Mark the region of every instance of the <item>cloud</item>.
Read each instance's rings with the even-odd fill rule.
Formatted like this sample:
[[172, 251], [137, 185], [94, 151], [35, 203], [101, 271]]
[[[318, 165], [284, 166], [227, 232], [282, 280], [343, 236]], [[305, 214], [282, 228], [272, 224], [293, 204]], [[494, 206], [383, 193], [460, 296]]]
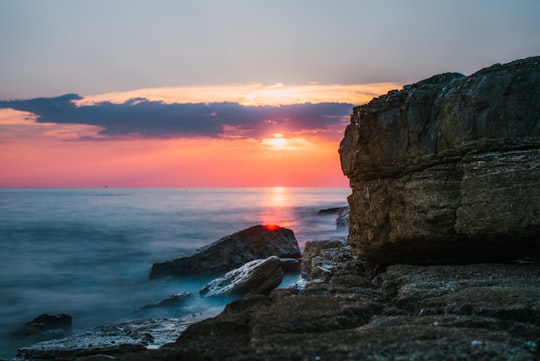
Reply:
[[188, 86], [149, 88], [93, 95], [85, 95], [83, 99], [74, 102], [79, 105], [89, 105], [105, 101], [116, 103], [121, 103], [134, 98], [142, 98], [152, 101], [159, 101], [165, 103], [204, 103], [210, 100], [214, 102], [231, 102], [247, 106], [298, 104], [309, 102], [314, 103], [334, 102], [341, 103], [362, 104], [367, 102], [375, 96], [384, 94], [390, 90], [402, 88], [402, 84], [390, 83], [349, 84], [325, 84], [313, 83], [301, 85], [288, 85], [280, 83], [269, 85], [256, 83], [247, 84]]
[[336, 126], [345, 124], [352, 110], [353, 105], [346, 103], [312, 103], [256, 106], [244, 105], [234, 102], [186, 103], [169, 103], [143, 98], [133, 98], [120, 103], [105, 101], [89, 104], [76, 104], [84, 99], [76, 94], [67, 94], [62, 96], [51, 98], [39, 98], [23, 100], [0, 101], [0, 107], [29, 112], [35, 114], [37, 123], [69, 124], [95, 126], [98, 130], [96, 135], [100, 138], [135, 137], [162, 138], [187, 137], [230, 138], [236, 137], [261, 139], [269, 134], [282, 131], [293, 132], [323, 132]]

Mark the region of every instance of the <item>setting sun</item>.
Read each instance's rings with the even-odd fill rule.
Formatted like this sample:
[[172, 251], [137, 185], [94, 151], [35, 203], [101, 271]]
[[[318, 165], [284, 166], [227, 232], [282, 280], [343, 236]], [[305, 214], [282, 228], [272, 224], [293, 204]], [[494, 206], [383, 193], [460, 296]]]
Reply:
[[280, 133], [274, 133], [273, 135], [272, 133], [272, 138], [266, 138], [261, 141], [261, 144], [277, 150], [282, 149], [287, 145], [287, 139]]
[[286, 145], [287, 142], [283, 135], [279, 133], [275, 133], [277, 134], [273, 134], [273, 138], [269, 140], [269, 144], [270, 144], [277, 148], [281, 148]]

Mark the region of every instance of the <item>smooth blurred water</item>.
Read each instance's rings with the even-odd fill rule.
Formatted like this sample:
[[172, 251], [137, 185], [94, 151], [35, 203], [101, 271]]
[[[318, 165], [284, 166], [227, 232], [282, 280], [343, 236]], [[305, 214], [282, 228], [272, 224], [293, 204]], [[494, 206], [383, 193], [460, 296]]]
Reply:
[[[148, 280], [148, 273], [153, 263], [181, 256], [220, 238], [256, 224], [276, 224], [293, 230], [301, 247], [308, 240], [344, 236], [345, 232], [336, 230], [336, 214], [320, 215], [318, 210], [347, 205], [348, 188], [274, 188], [145, 189], [0, 189], [0, 357], [12, 357], [16, 346], [6, 336], [41, 313], [67, 313], [73, 316], [74, 332], [100, 325], [135, 319], [154, 317], [182, 317], [188, 314], [222, 309], [224, 300], [202, 300], [197, 293], [207, 279], [166, 279]], [[192, 292], [194, 296], [184, 307], [159, 308], [140, 311], [141, 306], [152, 304], [182, 291]]]

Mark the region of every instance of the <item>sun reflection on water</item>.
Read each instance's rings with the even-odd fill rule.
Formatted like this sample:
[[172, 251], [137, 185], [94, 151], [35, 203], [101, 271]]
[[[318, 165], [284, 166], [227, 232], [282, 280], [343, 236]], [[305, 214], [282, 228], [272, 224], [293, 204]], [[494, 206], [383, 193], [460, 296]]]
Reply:
[[290, 211], [291, 203], [288, 187], [277, 186], [269, 188], [267, 194], [264, 198], [263, 204], [265, 210], [262, 214], [261, 220], [263, 225], [276, 225], [288, 228], [292, 226], [296, 223], [291, 217]]
[[288, 192], [286, 187], [271, 187], [269, 190], [268, 202], [269, 202], [268, 206], [271, 207], [285, 207], [289, 206], [289, 201]]

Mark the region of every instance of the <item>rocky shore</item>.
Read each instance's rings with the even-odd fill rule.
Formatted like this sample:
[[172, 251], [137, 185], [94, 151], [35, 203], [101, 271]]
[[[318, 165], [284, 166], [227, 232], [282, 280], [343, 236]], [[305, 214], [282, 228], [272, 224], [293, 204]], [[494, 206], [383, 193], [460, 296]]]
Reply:
[[[501, 263], [486, 263], [462, 265], [393, 265], [385, 268], [359, 260], [344, 238], [307, 242], [304, 252], [301, 269], [305, 282], [298, 287], [274, 290], [268, 293], [250, 294], [230, 303], [221, 314], [195, 323], [178, 320], [148, 320], [99, 328], [65, 340], [41, 343], [20, 351], [17, 359], [26, 360], [290, 360], [533, 360], [538, 359], [538, 344], [540, 337], [540, 258], [527, 258]], [[167, 339], [176, 341], [164, 344]]]
[[[104, 338], [105, 342], [116, 342], [110, 350], [100, 349], [66, 352], [61, 346], [38, 353], [38, 345], [18, 351], [20, 360], [328, 360], [540, 360], [540, 56], [486, 68], [468, 77], [453, 73], [442, 74], [388, 93], [354, 109], [340, 149], [342, 170], [351, 180], [350, 209], [324, 210], [338, 215], [338, 227], [349, 221], [348, 239], [315, 240], [305, 244], [299, 267], [293, 266], [300, 255], [292, 231], [274, 227], [257, 226], [224, 238], [193, 256], [154, 265], [151, 277], [191, 273], [205, 263], [218, 278], [205, 287], [202, 295], [231, 290], [236, 298], [219, 315], [188, 325], [173, 326], [176, 340], [157, 347], [151, 332], [132, 330], [125, 324], [121, 330], [139, 341], [136, 348], [122, 348], [117, 340]], [[273, 289], [287, 269], [302, 273], [303, 281], [291, 288]], [[248, 250], [253, 239], [257, 252]], [[267, 253], [258, 247], [270, 243]], [[246, 281], [255, 274], [257, 281]]]
[[176, 341], [157, 350], [118, 356], [119, 360], [533, 360], [538, 359], [538, 344], [540, 333], [540, 265], [539, 259], [502, 263], [424, 266], [396, 265], [381, 269], [374, 265], [364, 263], [353, 255], [351, 247], [338, 240], [313, 242], [305, 250], [311, 255], [303, 259], [303, 269], [307, 280], [304, 289], [277, 289], [266, 295], [255, 295], [232, 302], [219, 316], [191, 325]]

